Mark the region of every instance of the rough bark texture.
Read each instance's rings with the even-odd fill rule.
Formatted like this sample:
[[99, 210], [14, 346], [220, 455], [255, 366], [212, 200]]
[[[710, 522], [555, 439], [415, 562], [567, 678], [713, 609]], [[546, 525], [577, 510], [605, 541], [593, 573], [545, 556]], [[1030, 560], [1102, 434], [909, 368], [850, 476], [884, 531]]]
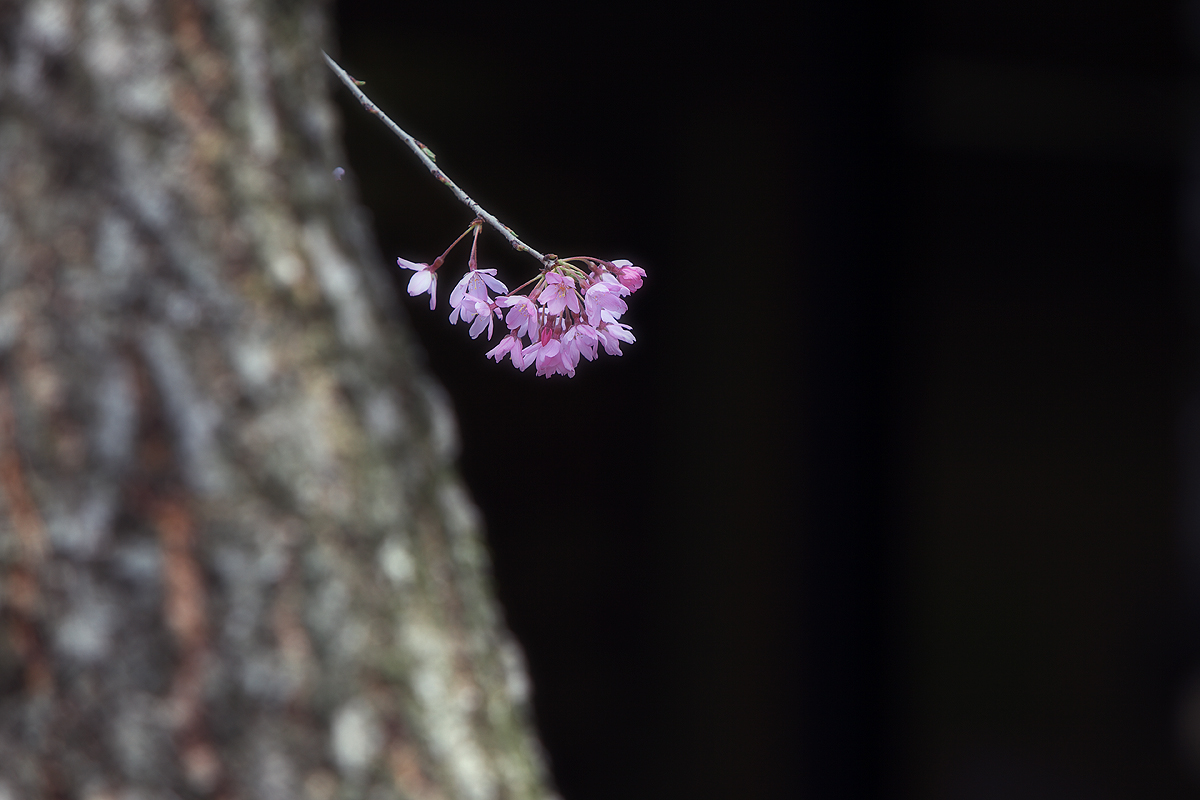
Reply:
[[0, 798], [460, 798], [464, 800], [548, 797], [540, 756], [526, 720], [524, 672], [490, 592], [478, 518], [452, 467], [456, 432], [446, 403], [420, 368], [346, 184], [329, 175], [341, 161], [329, 74], [319, 52], [329, 44], [323, 8], [311, 0], [0, 0], [0, 591]]

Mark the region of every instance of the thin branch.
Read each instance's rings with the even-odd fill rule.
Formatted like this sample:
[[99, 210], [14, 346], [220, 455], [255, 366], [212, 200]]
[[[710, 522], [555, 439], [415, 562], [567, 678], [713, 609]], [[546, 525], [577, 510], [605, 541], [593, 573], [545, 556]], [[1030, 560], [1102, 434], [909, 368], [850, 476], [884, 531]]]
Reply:
[[452, 181], [438, 168], [425, 147], [400, 127], [383, 112], [359, 89], [354, 80], [327, 53], [323, 54], [328, 65], [359, 101], [365, 109], [382, 120], [417, 156], [436, 179], [446, 186], [469, 208], [480, 218], [489, 224], [504, 236], [516, 250], [529, 253], [548, 267], [556, 260], [545, 255], [526, 244], [492, 214], [484, 209]]

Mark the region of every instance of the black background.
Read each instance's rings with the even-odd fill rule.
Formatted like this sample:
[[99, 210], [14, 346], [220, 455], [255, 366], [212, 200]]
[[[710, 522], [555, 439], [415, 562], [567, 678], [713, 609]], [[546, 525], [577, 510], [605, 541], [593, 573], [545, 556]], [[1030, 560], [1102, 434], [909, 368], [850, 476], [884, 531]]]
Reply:
[[[1110, 0], [746, 3], [721, 5], [397, 3], [338, 1], [339, 59], [376, 102], [437, 153], [440, 167], [540, 251], [631, 259], [650, 273], [626, 316], [639, 340], [623, 356], [582, 365], [575, 379], [541, 379], [483, 359], [488, 346], [447, 323], [446, 293], [465, 267], [465, 252], [443, 270], [438, 311], [404, 297], [432, 367], [452, 396], [462, 428], [462, 469], [487, 520], [497, 588], [533, 673], [537, 716], [558, 785], [567, 800], [703, 798], [1170, 798], [1200, 796], [1186, 765], [1187, 693], [1200, 627], [1188, 604], [1187, 454], [1191, 284], [1180, 245], [1188, 227], [1187, 11], [1176, 3]], [[433, 260], [471, 219], [382, 126], [339, 89], [353, 185], [370, 208], [384, 259]], [[536, 264], [485, 235], [481, 258], [512, 286], [527, 278]]]

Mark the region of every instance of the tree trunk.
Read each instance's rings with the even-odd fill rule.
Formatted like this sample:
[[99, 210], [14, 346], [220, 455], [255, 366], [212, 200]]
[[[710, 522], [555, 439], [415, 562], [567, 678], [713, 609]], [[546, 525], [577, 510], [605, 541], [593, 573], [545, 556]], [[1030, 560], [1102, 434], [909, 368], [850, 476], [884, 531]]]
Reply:
[[350, 189], [330, 172], [343, 162], [322, 48], [330, 44], [323, 8], [312, 0], [0, 0], [0, 597], [0, 798], [452, 798], [464, 800], [548, 797], [544, 769], [526, 717], [524, 670], [492, 597], [479, 520], [454, 471], [456, 426], [438, 389], [424, 373]]

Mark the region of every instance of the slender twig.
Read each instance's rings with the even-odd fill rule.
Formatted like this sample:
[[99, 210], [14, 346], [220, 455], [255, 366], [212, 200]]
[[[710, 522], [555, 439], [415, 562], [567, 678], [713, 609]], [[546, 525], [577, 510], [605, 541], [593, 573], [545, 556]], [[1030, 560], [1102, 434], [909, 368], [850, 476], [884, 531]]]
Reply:
[[544, 255], [526, 244], [492, 214], [484, 209], [452, 181], [438, 168], [425, 147], [400, 127], [383, 112], [360, 90], [351, 76], [327, 54], [323, 53], [330, 68], [350, 90], [367, 111], [376, 116], [412, 150], [436, 179], [447, 187], [469, 208], [480, 218], [493, 227], [510, 242], [514, 249], [529, 253], [548, 267], [554, 263], [555, 258]]

